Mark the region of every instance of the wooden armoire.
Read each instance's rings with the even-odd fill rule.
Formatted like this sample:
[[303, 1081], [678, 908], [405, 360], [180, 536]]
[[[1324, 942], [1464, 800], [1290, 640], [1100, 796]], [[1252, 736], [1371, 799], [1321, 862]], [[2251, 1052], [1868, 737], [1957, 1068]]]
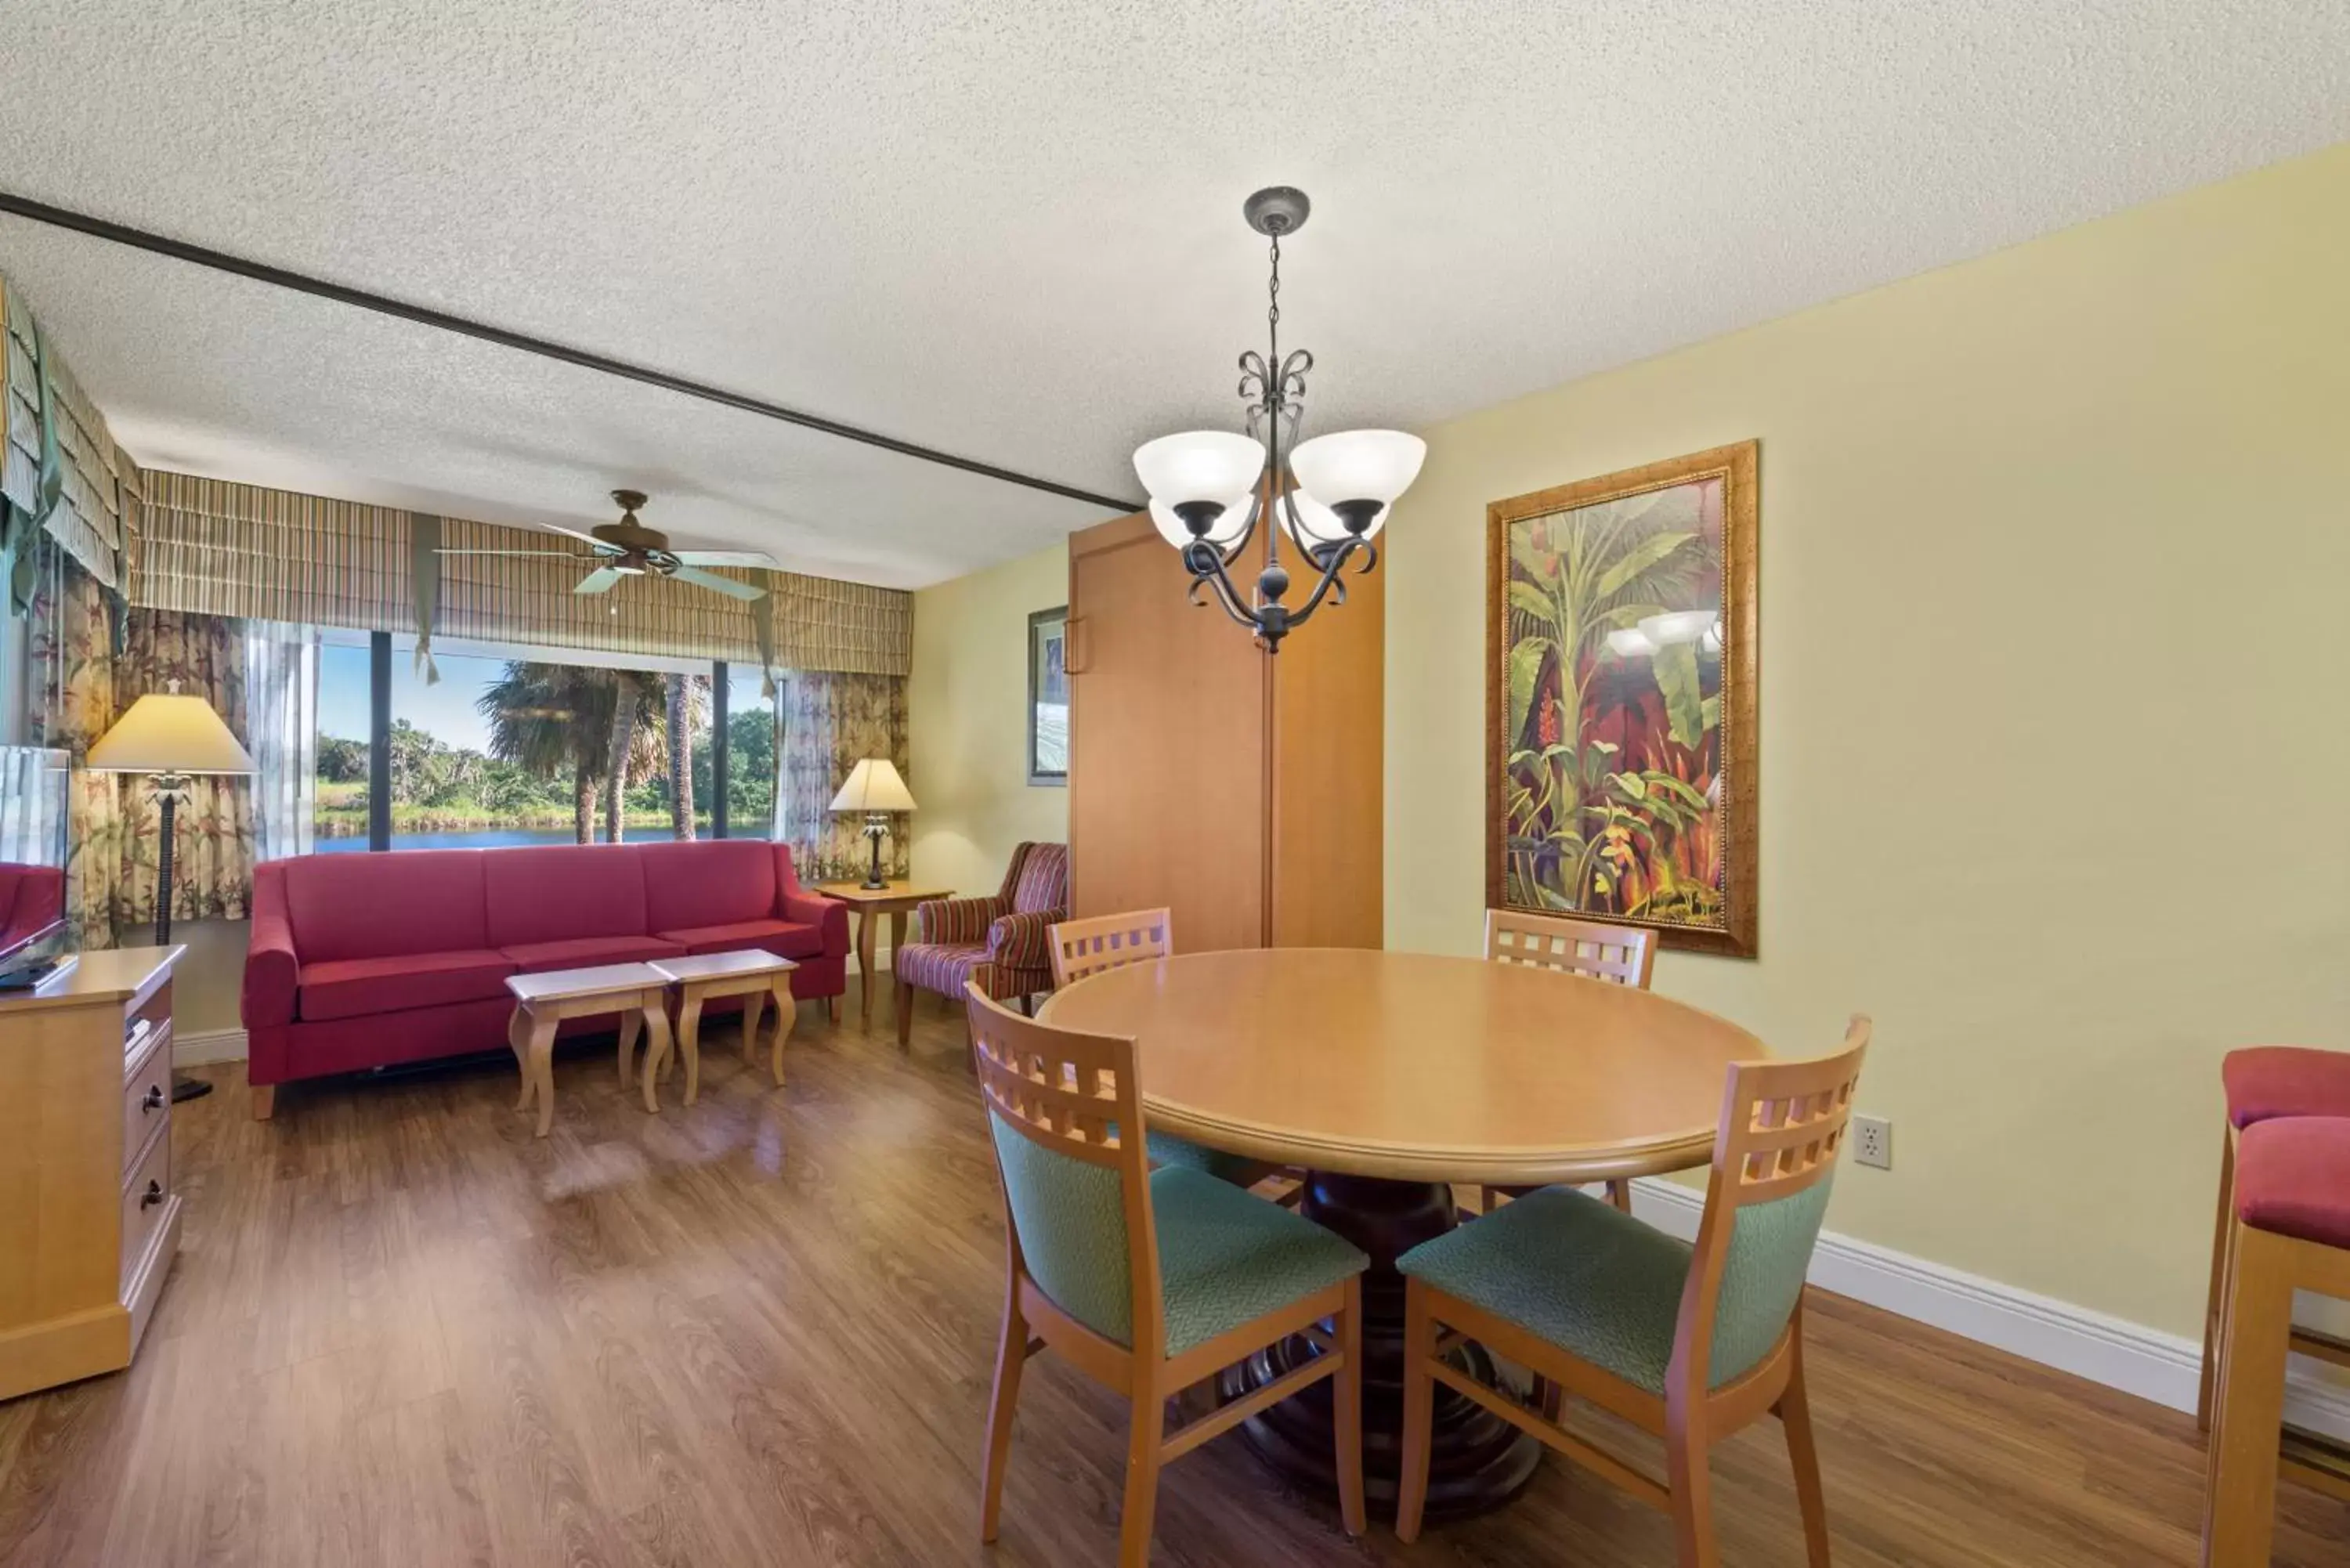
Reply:
[[[1162, 906], [1170, 908], [1179, 952], [1266, 946], [1382, 946], [1384, 569], [1347, 575], [1347, 602], [1326, 602], [1271, 656], [1214, 603], [1191, 604], [1189, 574], [1146, 515], [1137, 514], [1071, 535], [1067, 657], [1072, 692], [1069, 821], [1072, 912], [1079, 917]], [[1253, 583], [1263, 546], [1261, 534], [1233, 572], [1238, 584]], [[1301, 603], [1313, 580], [1309, 567], [1284, 550]]]

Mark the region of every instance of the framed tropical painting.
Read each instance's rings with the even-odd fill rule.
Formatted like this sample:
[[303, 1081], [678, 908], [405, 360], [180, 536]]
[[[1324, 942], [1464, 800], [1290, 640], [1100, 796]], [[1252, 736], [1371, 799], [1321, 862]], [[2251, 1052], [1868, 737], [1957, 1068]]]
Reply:
[[1028, 671], [1027, 779], [1030, 785], [1064, 786], [1067, 785], [1069, 691], [1066, 660], [1067, 608], [1064, 606], [1030, 614], [1028, 625]]
[[1665, 946], [1749, 957], [1756, 953], [1756, 634], [1757, 442], [1747, 441], [1494, 503], [1488, 507], [1488, 720], [1486, 881], [1488, 906], [1655, 927]]

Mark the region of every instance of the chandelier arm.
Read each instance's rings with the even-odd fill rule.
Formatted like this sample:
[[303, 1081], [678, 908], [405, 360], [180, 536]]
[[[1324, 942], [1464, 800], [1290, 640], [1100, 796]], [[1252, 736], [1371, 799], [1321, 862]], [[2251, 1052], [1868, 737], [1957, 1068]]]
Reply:
[[1211, 589], [1217, 603], [1236, 623], [1253, 630], [1261, 630], [1260, 624], [1239, 599], [1235, 587], [1211, 547], [1207, 569], [1203, 571], [1187, 556], [1186, 565], [1192, 574], [1193, 581], [1188, 592], [1194, 605], [1201, 603], [1198, 595], [1202, 588]]
[[[1290, 614], [1289, 624], [1294, 627], [1309, 618], [1331, 591], [1346, 564], [1357, 551], [1367, 547], [1359, 538], [1349, 537], [1331, 552], [1311, 593], [1305, 603]], [[1344, 593], [1341, 587], [1340, 597], [1343, 603]]]

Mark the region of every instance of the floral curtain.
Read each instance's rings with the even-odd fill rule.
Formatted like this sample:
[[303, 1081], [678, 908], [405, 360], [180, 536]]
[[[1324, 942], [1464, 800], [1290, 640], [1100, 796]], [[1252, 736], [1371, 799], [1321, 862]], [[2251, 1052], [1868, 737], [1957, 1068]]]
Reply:
[[[804, 883], [863, 878], [870, 856], [859, 815], [831, 814], [830, 803], [858, 759], [888, 757], [904, 777], [908, 771], [906, 680], [897, 676], [793, 671], [783, 681], [777, 707], [781, 730], [774, 838], [792, 846], [795, 870]], [[883, 846], [885, 875], [902, 877], [908, 874], [906, 818], [894, 815]], [[919, 791], [919, 783], [908, 777], [910, 790]]]
[[[113, 630], [119, 606], [95, 579], [54, 549], [44, 556], [32, 618], [33, 657], [40, 686], [34, 698], [34, 722], [43, 744], [68, 750], [77, 763], [140, 694], [173, 689], [205, 699], [234, 733], [247, 732], [242, 624], [224, 618], [136, 609], [128, 611], [119, 652]], [[77, 770], [71, 784], [68, 912], [75, 945], [100, 949], [130, 940], [155, 917], [159, 807], [151, 780]], [[191, 781], [175, 811], [173, 919], [243, 919], [247, 914], [253, 853], [251, 788], [243, 778], [199, 777]]]

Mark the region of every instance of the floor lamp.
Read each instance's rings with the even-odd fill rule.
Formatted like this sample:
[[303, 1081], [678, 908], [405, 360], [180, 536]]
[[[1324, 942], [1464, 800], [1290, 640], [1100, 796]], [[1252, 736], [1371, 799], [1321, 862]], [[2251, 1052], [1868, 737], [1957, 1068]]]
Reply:
[[[89, 771], [151, 775], [160, 810], [154, 941], [159, 947], [170, 944], [176, 803], [193, 774], [251, 774], [256, 771], [252, 757], [203, 698], [179, 694], [173, 680], [169, 692], [140, 695], [88, 753], [85, 764]], [[172, 1092], [175, 1103], [210, 1093], [210, 1083], [174, 1072]]]

